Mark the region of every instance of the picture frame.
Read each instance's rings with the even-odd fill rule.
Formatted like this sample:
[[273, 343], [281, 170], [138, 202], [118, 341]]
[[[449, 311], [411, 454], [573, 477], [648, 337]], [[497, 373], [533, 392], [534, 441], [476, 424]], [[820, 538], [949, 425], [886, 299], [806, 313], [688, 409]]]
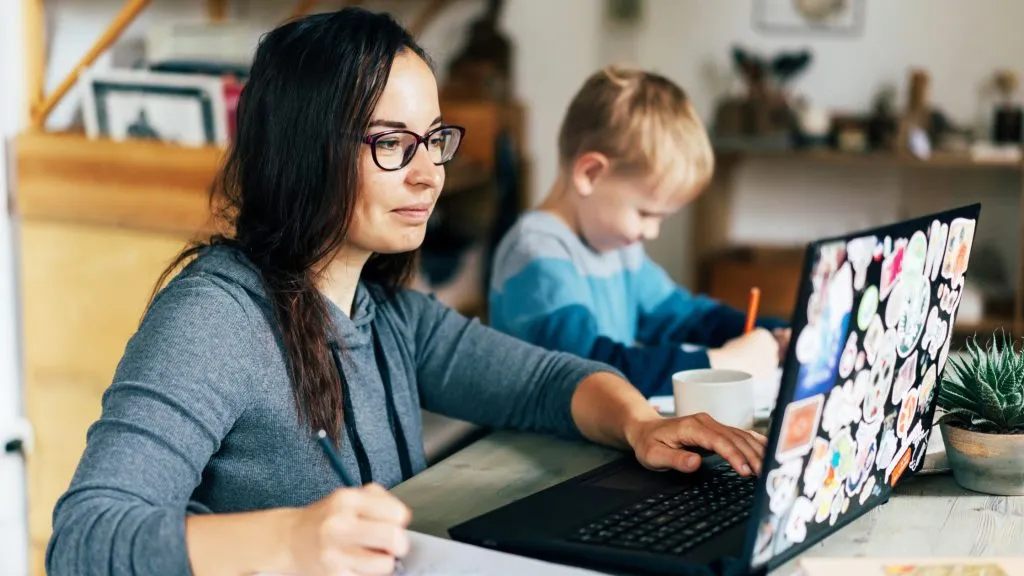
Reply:
[[855, 37], [861, 35], [864, 27], [866, 6], [865, 0], [753, 0], [753, 28], [762, 34], [785, 35], [826, 35]]
[[79, 82], [82, 93], [83, 118], [87, 137], [91, 139], [107, 138], [115, 141], [138, 140], [154, 140], [189, 147], [226, 146], [229, 139], [223, 79], [216, 76], [193, 74], [161, 73], [138, 69], [115, 69], [104, 71], [90, 70], [83, 74]]

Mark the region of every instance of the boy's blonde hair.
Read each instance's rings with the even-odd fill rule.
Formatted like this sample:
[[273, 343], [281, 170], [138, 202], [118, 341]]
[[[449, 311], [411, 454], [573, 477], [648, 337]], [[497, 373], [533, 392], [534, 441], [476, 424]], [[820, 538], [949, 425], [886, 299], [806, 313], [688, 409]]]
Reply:
[[714, 168], [714, 155], [705, 127], [682, 88], [662, 75], [633, 68], [612, 66], [592, 74], [575, 95], [569, 106], [561, 126], [558, 140], [560, 165], [563, 170], [569, 170], [578, 157], [588, 152], [598, 152], [608, 156], [616, 173], [650, 175], [659, 183], [686, 190], [702, 189], [711, 178]]

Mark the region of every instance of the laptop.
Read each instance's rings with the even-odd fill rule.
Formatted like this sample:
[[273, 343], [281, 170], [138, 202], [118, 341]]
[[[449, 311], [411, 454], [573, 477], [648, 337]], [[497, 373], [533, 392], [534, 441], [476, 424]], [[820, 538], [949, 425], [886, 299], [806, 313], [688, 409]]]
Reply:
[[741, 478], [718, 455], [706, 455], [699, 470], [690, 474], [648, 471], [630, 455], [450, 528], [454, 540], [556, 562], [628, 573], [673, 574], [766, 574], [887, 500], [896, 486], [922, 469], [936, 406], [938, 386], [948, 353], [981, 205], [975, 204], [852, 234], [815, 241], [807, 245], [789, 345], [760, 477]]

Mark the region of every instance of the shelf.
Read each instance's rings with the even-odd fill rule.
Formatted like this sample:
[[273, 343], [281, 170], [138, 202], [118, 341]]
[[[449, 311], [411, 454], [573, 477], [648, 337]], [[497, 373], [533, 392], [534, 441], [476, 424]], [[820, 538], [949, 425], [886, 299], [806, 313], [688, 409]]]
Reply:
[[[18, 182], [15, 212], [22, 218], [111, 226], [188, 236], [212, 231], [208, 200], [210, 187], [222, 161], [224, 150], [216, 147], [192, 148], [145, 141], [117, 142], [106, 140], [90, 140], [80, 133], [51, 133], [32, 131], [17, 136], [15, 144]], [[492, 181], [492, 176], [480, 163], [469, 158], [460, 158], [448, 166], [445, 191], [456, 193], [479, 189]]]
[[1024, 166], [1021, 162], [987, 161], [973, 159], [967, 153], [936, 152], [927, 160], [918, 159], [912, 156], [892, 153], [876, 152], [855, 153], [832, 150], [768, 149], [742, 149], [726, 147], [716, 148], [716, 155], [725, 161], [747, 159], [764, 159], [808, 162], [829, 165], [864, 167], [895, 167], [928, 169], [933, 168], [979, 169], [988, 170], [1021, 171]]
[[19, 218], [111, 226], [191, 236], [207, 228], [210, 221], [208, 200], [210, 184], [223, 156], [223, 150], [218, 148], [190, 148], [144, 141], [122, 143], [104, 140], [89, 140], [81, 133], [48, 133], [31, 131], [20, 134], [15, 141], [17, 176], [15, 211]]

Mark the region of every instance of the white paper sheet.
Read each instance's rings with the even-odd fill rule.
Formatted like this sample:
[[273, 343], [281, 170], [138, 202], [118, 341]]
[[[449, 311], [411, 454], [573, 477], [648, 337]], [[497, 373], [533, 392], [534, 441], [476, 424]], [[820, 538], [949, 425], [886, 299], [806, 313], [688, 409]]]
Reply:
[[568, 566], [561, 565], [486, 549], [416, 532], [409, 532], [411, 551], [402, 561], [400, 569], [395, 572], [395, 576], [558, 576], [598, 576], [599, 573]]
[[[408, 531], [411, 546], [409, 554], [400, 561], [393, 576], [602, 576], [601, 573], [495, 551], [417, 532]], [[254, 576], [283, 576], [269, 573], [259, 573]]]

